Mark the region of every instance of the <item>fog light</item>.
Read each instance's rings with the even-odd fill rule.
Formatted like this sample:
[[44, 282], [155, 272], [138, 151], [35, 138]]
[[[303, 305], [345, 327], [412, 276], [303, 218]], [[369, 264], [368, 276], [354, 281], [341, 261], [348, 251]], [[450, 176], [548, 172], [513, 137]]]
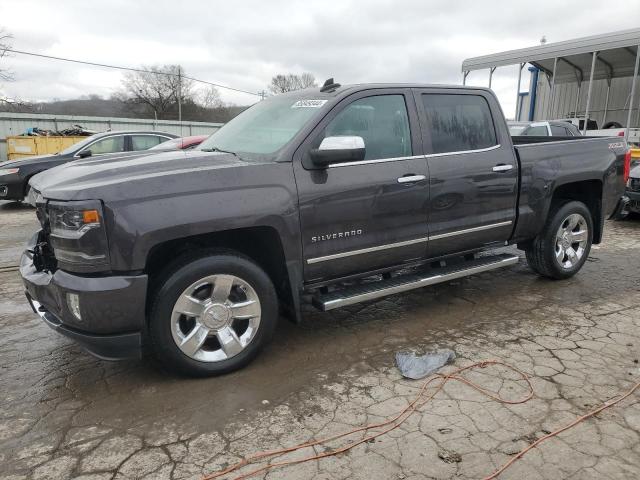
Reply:
[[67, 293], [67, 304], [69, 309], [76, 318], [81, 321], [82, 320], [81, 316], [79, 299], [79, 295], [74, 293]]

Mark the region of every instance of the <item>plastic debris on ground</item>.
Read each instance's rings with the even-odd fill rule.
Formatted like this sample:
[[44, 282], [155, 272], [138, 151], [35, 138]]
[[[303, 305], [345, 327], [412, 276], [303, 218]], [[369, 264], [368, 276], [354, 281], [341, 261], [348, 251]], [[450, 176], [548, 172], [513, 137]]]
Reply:
[[434, 373], [445, 365], [452, 362], [456, 358], [455, 351], [448, 349], [440, 349], [425, 353], [424, 355], [418, 355], [414, 352], [396, 352], [396, 364], [402, 375], [406, 378], [417, 380], [428, 376]]

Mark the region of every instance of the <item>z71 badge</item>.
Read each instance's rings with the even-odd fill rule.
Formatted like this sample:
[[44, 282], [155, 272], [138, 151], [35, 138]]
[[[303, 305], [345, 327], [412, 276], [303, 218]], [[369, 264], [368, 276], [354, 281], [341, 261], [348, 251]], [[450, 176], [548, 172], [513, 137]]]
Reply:
[[314, 243], [321, 241], [333, 240], [334, 239], [346, 238], [356, 236], [364, 234], [363, 233], [362, 229], [356, 229], [348, 231], [331, 233], [329, 233], [311, 237], [311, 242]]

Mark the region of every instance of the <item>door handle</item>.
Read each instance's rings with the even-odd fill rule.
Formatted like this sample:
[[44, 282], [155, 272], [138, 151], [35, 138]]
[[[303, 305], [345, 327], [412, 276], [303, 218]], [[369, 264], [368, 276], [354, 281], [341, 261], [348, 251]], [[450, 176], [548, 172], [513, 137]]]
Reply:
[[492, 169], [493, 172], [505, 172], [510, 170], [513, 169], [513, 165], [507, 164], [501, 164], [494, 166]]
[[400, 177], [397, 180], [398, 183], [412, 183], [422, 181], [426, 179], [426, 175], [408, 175]]

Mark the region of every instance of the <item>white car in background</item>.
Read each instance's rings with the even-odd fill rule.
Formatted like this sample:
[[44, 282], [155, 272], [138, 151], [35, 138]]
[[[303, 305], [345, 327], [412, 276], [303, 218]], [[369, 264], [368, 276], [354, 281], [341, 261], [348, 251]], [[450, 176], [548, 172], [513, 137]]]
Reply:
[[[606, 137], [611, 136], [617, 136], [624, 137], [627, 129], [620, 124], [620, 123], [613, 121], [608, 122], [603, 125], [603, 128], [599, 128], [597, 121], [590, 118], [587, 122], [586, 136], [602, 136]], [[640, 128], [629, 128], [629, 134], [628, 143], [636, 145], [640, 144]], [[585, 118], [569, 118], [557, 120], [557, 121], [570, 123], [579, 129], [580, 133], [583, 131]]]
[[580, 132], [576, 126], [568, 122], [560, 121], [542, 121], [538, 122], [533, 122], [529, 124], [516, 135], [525, 136], [542, 136], [565, 137], [570, 137], [581, 136]]

